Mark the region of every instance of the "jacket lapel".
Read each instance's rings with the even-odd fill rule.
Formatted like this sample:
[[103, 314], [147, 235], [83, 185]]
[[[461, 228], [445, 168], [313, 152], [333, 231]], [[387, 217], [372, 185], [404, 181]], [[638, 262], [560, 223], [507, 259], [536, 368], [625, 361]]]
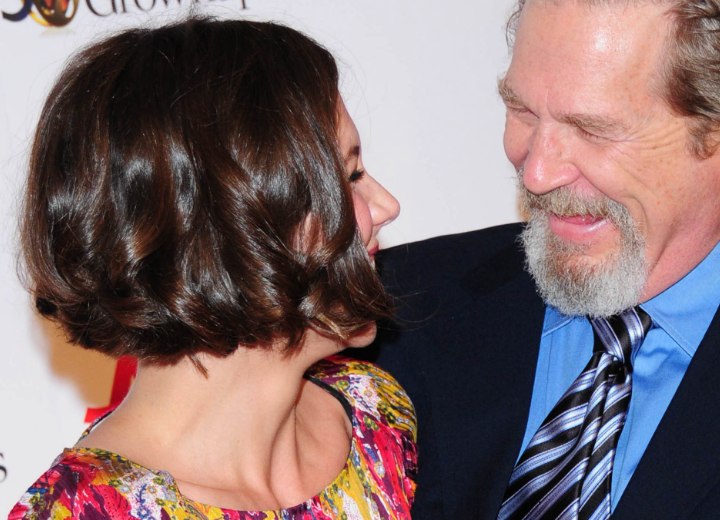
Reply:
[[[445, 477], [442, 483], [444, 497], [468, 497], [461, 501], [445, 501], [444, 518], [466, 518], [469, 511], [476, 513], [472, 518], [495, 519], [519, 451], [526, 426], [536, 367], [539, 343], [544, 317], [544, 305], [536, 293], [531, 279], [524, 273], [495, 287], [476, 287], [479, 296], [461, 312], [442, 321], [444, 328], [437, 328], [431, 341], [436, 345], [432, 365], [441, 376], [430, 378], [433, 414], [443, 418], [434, 422], [437, 436], [444, 441], [438, 448], [440, 460], [446, 461]], [[460, 345], [448, 345], [450, 338], [467, 338], [467, 342]], [[477, 276], [476, 280], [488, 280], [486, 274]]]
[[720, 310], [715, 316], [703, 340], [698, 348], [678, 389], [648, 446], [613, 515], [613, 519], [621, 520], [654, 519], [700, 519], [692, 511], [702, 501], [710, 488], [720, 480], [720, 384]]

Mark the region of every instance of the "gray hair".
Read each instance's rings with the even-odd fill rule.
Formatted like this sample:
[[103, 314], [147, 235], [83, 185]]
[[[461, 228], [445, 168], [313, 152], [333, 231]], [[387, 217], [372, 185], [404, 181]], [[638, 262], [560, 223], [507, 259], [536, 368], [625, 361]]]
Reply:
[[[706, 158], [714, 154], [720, 142], [716, 133], [720, 128], [720, 0], [659, 0], [670, 5], [668, 14], [672, 19], [673, 25], [667, 43], [667, 57], [663, 67], [664, 87], [661, 94], [670, 108], [677, 114], [688, 118], [688, 126], [691, 137], [690, 147], [696, 156]], [[527, 0], [518, 0], [506, 26], [506, 36], [508, 44], [512, 48], [519, 19]], [[572, 0], [592, 6], [622, 2], [626, 4], [631, 0]], [[658, 0], [633, 0], [638, 3]]]

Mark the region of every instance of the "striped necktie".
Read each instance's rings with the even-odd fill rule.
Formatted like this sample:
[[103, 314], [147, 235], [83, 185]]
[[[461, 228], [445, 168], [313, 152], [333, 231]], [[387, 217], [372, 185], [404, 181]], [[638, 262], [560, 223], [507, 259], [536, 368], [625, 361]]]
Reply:
[[595, 338], [593, 354], [587, 366], [560, 399], [531, 440], [513, 470], [497, 520], [573, 520], [580, 519], [601, 520], [609, 518], [611, 510], [610, 491], [613, 463], [617, 441], [624, 424], [630, 399], [632, 383], [631, 354], [638, 348], [651, 325], [651, 319], [641, 308], [634, 308], [616, 316], [591, 320]]

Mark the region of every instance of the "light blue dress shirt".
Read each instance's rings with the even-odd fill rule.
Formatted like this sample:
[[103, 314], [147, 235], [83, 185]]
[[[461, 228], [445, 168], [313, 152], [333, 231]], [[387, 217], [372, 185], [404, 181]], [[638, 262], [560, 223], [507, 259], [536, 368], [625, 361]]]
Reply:
[[[681, 280], [652, 299], [640, 305], [652, 318], [653, 326], [639, 349], [633, 356], [633, 389], [626, 422], [618, 442], [611, 485], [611, 497], [613, 511], [617, 504], [678, 387], [692, 358], [716, 313], [720, 300], [720, 243], [705, 259]], [[593, 331], [586, 317], [566, 317], [550, 306], [546, 311], [528, 422], [521, 453], [553, 407], [590, 360], [593, 347]]]

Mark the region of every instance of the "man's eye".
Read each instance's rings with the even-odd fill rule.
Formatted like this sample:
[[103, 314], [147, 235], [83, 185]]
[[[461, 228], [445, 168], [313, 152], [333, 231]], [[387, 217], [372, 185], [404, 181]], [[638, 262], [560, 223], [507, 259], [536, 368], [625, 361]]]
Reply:
[[530, 110], [526, 107], [517, 105], [506, 105], [506, 109], [509, 115], [510, 115], [514, 118], [528, 123], [536, 120], [537, 118], [535, 114]]
[[527, 113], [531, 112], [525, 107], [520, 105], [506, 105], [507, 110], [511, 112], [521, 114]]
[[603, 137], [596, 134], [590, 132], [580, 127], [577, 127], [577, 131], [580, 136], [584, 139], [588, 140], [589, 141], [600, 141], [605, 139]]

